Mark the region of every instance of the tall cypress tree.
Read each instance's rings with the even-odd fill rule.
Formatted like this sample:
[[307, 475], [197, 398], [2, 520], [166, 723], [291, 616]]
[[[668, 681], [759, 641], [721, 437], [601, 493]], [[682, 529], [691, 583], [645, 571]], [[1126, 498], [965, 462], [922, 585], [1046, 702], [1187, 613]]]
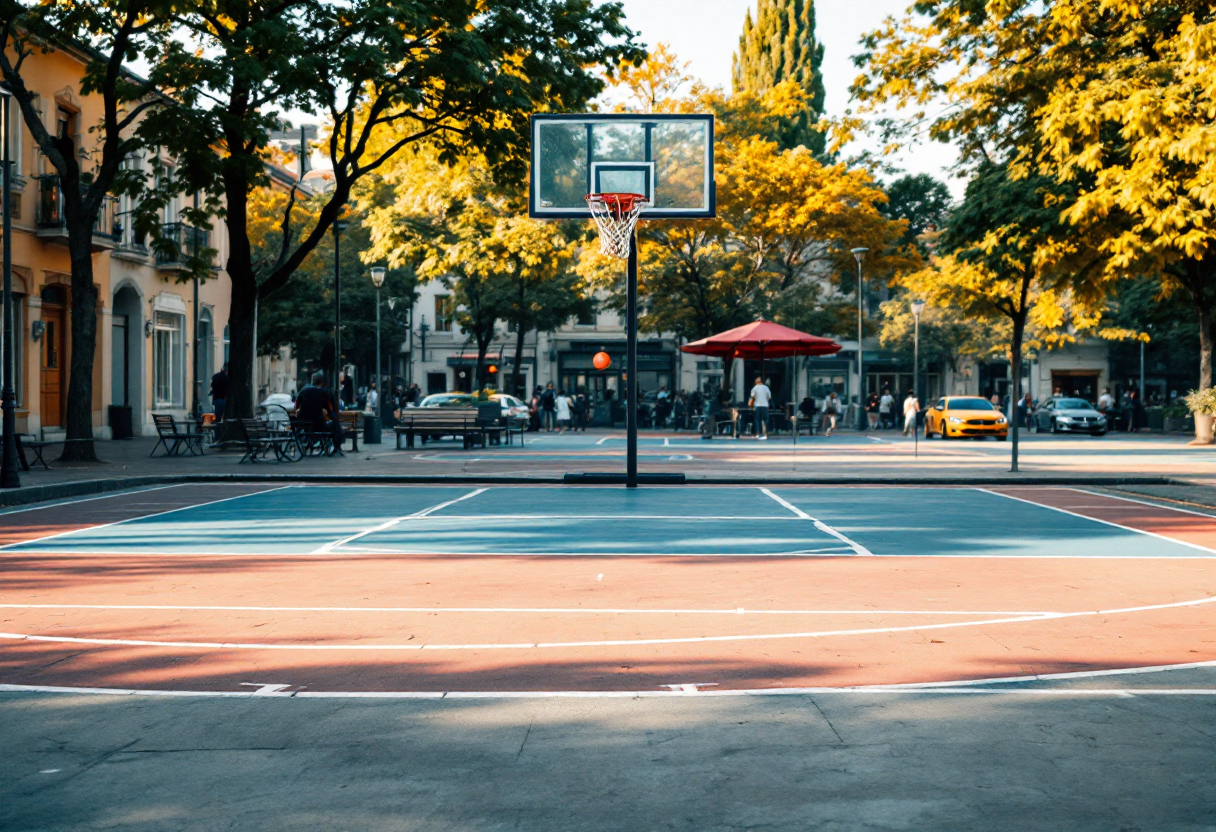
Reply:
[[786, 123], [775, 138], [784, 149], [803, 145], [816, 154], [822, 154], [825, 144], [825, 135], [810, 129], [823, 113], [825, 92], [821, 71], [823, 45], [816, 40], [814, 0], [758, 0], [755, 22], [748, 11], [739, 48], [733, 59], [732, 85], [735, 92], [747, 91], [760, 95], [782, 81], [793, 80], [807, 93], [808, 106], [806, 111]]

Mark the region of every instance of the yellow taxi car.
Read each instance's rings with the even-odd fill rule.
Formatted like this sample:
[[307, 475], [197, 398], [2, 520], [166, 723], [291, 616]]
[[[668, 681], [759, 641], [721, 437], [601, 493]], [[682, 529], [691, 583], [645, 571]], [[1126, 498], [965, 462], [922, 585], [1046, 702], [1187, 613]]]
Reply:
[[924, 422], [924, 434], [927, 439], [936, 434], [944, 440], [964, 437], [977, 438], [993, 436], [1002, 441], [1007, 440], [1009, 427], [1008, 419], [986, 399], [972, 396], [941, 397], [927, 412]]

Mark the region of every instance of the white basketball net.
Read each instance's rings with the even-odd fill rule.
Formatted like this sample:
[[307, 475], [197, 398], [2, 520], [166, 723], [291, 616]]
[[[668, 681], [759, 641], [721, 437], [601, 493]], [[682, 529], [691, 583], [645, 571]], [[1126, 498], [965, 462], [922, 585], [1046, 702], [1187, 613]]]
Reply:
[[599, 229], [601, 250], [605, 255], [621, 259], [628, 259], [630, 252], [634, 229], [642, 211], [647, 207], [648, 203], [644, 196], [636, 194], [591, 194], [585, 198]]

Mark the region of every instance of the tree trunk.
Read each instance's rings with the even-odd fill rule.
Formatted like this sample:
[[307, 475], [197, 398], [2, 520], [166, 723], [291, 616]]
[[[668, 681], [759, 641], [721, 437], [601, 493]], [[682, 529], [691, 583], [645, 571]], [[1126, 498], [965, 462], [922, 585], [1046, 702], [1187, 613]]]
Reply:
[[254, 358], [254, 324], [256, 297], [256, 288], [251, 274], [241, 280], [230, 270], [231, 286], [231, 300], [228, 324], [229, 328], [229, 394], [225, 408], [225, 419], [252, 418], [254, 410], [254, 380], [252, 376], [252, 366]]
[[485, 388], [483, 377], [485, 362], [485, 357], [488, 351], [489, 341], [483, 343], [479, 337], [478, 342], [478, 353], [476, 361], [474, 380], [476, 387], [474, 393]]
[[[1212, 377], [1213, 349], [1216, 338], [1212, 328], [1216, 322], [1211, 306], [1196, 301], [1200, 346], [1200, 370], [1199, 389], [1204, 390], [1212, 387]], [[1140, 391], [1139, 395], [1143, 397], [1145, 391]]]
[[[92, 244], [92, 222], [75, 221], [68, 224], [72, 295], [71, 300], [71, 355], [66, 406], [66, 439], [60, 461], [97, 461], [92, 423], [93, 407], [93, 374], [97, 335], [96, 314], [97, 292], [93, 279]], [[78, 197], [74, 213], [80, 213]]]
[[1022, 350], [1027, 313], [1023, 310], [1019, 315], [1014, 317], [1010, 356], [1012, 374], [1010, 399], [1011, 405], [1009, 413], [1011, 438], [1011, 472], [1019, 472], [1019, 425], [1017, 415], [1019, 402], [1022, 396], [1021, 389], [1021, 376]]

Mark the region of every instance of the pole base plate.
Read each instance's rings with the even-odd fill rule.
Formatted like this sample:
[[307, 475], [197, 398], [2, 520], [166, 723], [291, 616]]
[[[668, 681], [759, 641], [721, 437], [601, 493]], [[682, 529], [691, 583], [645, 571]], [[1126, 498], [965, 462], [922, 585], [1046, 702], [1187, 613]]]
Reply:
[[[626, 473], [606, 472], [585, 472], [581, 473], [566, 473], [563, 478], [564, 484], [627, 485], [627, 477]], [[681, 485], [686, 483], [685, 473], [638, 473], [637, 478], [638, 485]]]

